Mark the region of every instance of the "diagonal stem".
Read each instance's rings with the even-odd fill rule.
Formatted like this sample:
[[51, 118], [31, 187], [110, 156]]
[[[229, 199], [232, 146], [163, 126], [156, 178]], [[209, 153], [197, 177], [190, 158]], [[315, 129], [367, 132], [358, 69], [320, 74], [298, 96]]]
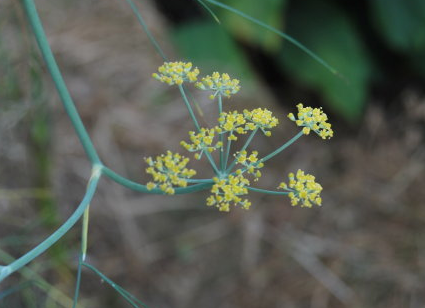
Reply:
[[302, 136], [303, 136], [303, 131], [301, 130], [300, 132], [296, 134], [296, 135], [283, 145], [274, 151], [263, 158], [258, 161], [260, 162], [264, 162], [270, 159], [278, 154], [288, 147]]
[[45, 240], [27, 253], [10, 264], [9, 265], [0, 267], [0, 282], [5, 278], [14, 272], [18, 270], [30, 262], [41, 254], [49, 248], [55, 243], [70, 230], [73, 225], [78, 221], [83, 214], [90, 202], [93, 197], [97, 187], [98, 182], [101, 176], [100, 168], [99, 166], [95, 166], [92, 171], [92, 174], [85, 194], [83, 199], [80, 204], [75, 211], [61, 227], [60, 227]]
[[178, 85], [178, 87], [185, 103], [189, 113], [192, 119], [197, 130], [199, 131], [201, 130], [198, 122], [191, 106], [187, 98], [186, 94], [182, 85]]

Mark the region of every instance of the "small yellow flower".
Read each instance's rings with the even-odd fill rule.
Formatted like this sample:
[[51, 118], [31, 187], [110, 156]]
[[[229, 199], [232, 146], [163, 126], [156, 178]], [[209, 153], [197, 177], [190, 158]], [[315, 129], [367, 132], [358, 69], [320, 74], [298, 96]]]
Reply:
[[149, 166], [145, 171], [153, 176], [153, 182], [149, 182], [146, 184], [148, 191], [158, 187], [167, 194], [174, 194], [173, 186], [186, 187], [187, 183], [186, 179], [190, 178], [196, 174], [195, 170], [186, 168], [187, 163], [189, 162], [189, 158], [184, 157], [177, 153], [173, 153], [168, 150], [166, 155], [163, 154], [156, 157], [156, 161], [150, 157], [144, 159]]
[[[235, 155], [238, 163], [243, 165], [244, 167], [245, 165], [245, 171], [249, 174], [253, 175], [255, 177], [254, 181], [258, 181], [262, 174], [261, 173], [258, 169], [262, 168], [265, 164], [258, 160], [258, 153], [257, 151], [253, 151], [249, 156], [246, 150], [236, 153]], [[236, 172], [237, 174], [241, 174], [242, 172], [239, 168]]]
[[321, 108], [303, 107], [303, 104], [297, 104], [298, 112], [297, 117], [295, 117], [293, 113], [288, 113], [288, 118], [296, 123], [298, 127], [303, 127], [303, 133], [307, 136], [311, 130], [313, 131], [323, 139], [329, 138], [333, 137], [333, 131], [331, 128], [331, 124], [327, 122], [328, 118]]
[[247, 209], [251, 206], [251, 202], [247, 199], [243, 199], [239, 196], [248, 194], [248, 190], [245, 186], [249, 185], [249, 180], [245, 178], [241, 175], [230, 175], [226, 178], [221, 179], [215, 178], [213, 179], [215, 183], [212, 187], [211, 190], [212, 195], [208, 197], [206, 201], [208, 206], [213, 206], [217, 207], [220, 211], [229, 212], [231, 205], [237, 206], [238, 205], [242, 206], [242, 208]]
[[211, 76], [209, 74], [201, 79], [201, 82], [197, 82], [194, 86], [202, 90], [206, 90], [213, 91], [213, 94], [210, 95], [210, 99], [214, 99], [218, 94], [229, 98], [232, 94], [236, 94], [240, 89], [239, 80], [235, 79], [231, 79], [227, 73], [219, 74], [218, 72], [214, 72]]
[[245, 134], [246, 132], [243, 125], [247, 122], [246, 121], [243, 114], [236, 112], [238, 111], [235, 111], [231, 112], [225, 112], [221, 113], [219, 118], [218, 118], [220, 133], [226, 133], [226, 132], [230, 133], [228, 139], [229, 140], [237, 140], [237, 138], [234, 134], [234, 132], [241, 134]]
[[245, 110], [244, 109], [243, 113], [247, 123], [244, 130], [253, 130], [257, 128], [261, 129], [261, 130], [266, 136], [270, 136], [271, 132], [268, 130], [278, 125], [279, 122], [277, 118], [272, 115], [272, 112], [266, 109], [257, 108], [251, 111]]
[[217, 127], [211, 129], [201, 128], [200, 132], [196, 134], [193, 130], [189, 132], [190, 139], [192, 143], [190, 144], [186, 143], [185, 141], [181, 141], [181, 145], [187, 150], [191, 152], [201, 152], [195, 154], [195, 159], [200, 159], [204, 151], [212, 152], [212, 151], [223, 146], [222, 142], [219, 141], [214, 144], [214, 140], [216, 133]]
[[290, 173], [288, 174], [289, 182], [288, 186], [285, 182], [280, 183], [278, 188], [283, 189], [289, 192], [288, 196], [291, 200], [291, 203], [294, 207], [300, 203], [301, 207], [307, 207], [311, 208], [313, 204], [320, 206], [322, 202], [320, 195], [322, 188], [320, 184], [315, 182], [315, 177], [309, 174], [305, 174], [303, 170], [298, 170], [296, 174]]
[[156, 79], [169, 85], [173, 85], [175, 84], [180, 85], [186, 81], [191, 82], [195, 82], [199, 73], [199, 69], [195, 67], [192, 71], [192, 62], [185, 63], [187, 62], [164, 62], [164, 64], [158, 68], [158, 73], [153, 73], [152, 76]]

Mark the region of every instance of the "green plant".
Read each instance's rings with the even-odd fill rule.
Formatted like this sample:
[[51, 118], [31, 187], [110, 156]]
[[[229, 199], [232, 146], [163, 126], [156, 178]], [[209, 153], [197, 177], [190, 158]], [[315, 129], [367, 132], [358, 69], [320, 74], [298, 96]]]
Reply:
[[[249, 175], [257, 179], [262, 175], [259, 170], [265, 162], [281, 152], [303, 135], [307, 135], [312, 131], [324, 139], [332, 137], [333, 133], [326, 116], [321, 109], [306, 107], [299, 103], [297, 117], [291, 113], [287, 116], [300, 127], [301, 131], [279, 148], [258, 160], [258, 152], [253, 151], [249, 155], [246, 150], [251, 141], [258, 132], [262, 132], [266, 137], [270, 135], [270, 129], [277, 125], [278, 121], [269, 110], [259, 108], [241, 113], [235, 111], [223, 113], [223, 99], [239, 92], [239, 81], [232, 79], [226, 74], [215, 73], [202, 79], [196, 85], [199, 89], [213, 92], [209, 97], [217, 101], [219, 118], [218, 125], [213, 128], [200, 128], [187, 96], [183, 82], [195, 82], [199, 73], [190, 63], [176, 62], [166, 62], [153, 77], [172, 85], [177, 84], [197, 131], [190, 133], [191, 143], [181, 143], [188, 150], [195, 153], [197, 159], [205, 155], [212, 166], [215, 176], [211, 179], [191, 179], [195, 174], [194, 170], [186, 168], [188, 160], [180, 155], [169, 152], [154, 159], [147, 158], [148, 167], [147, 172], [153, 176], [154, 181], [144, 185], [132, 181], [116, 173], [103, 164], [97, 153], [77, 111], [52, 53], [36, 10], [33, 0], [23, 0], [23, 4], [40, 49], [65, 109], [92, 165], [91, 175], [88, 181], [86, 192], [80, 204], [68, 220], [44, 241], [21, 257], [5, 266], [0, 266], [0, 281], [22, 268], [49, 248], [70, 230], [79, 219], [83, 217], [80, 253], [74, 299], [74, 308], [77, 303], [80, 287], [82, 266], [90, 269], [108, 283], [134, 307], [145, 306], [140, 301], [109, 279], [86, 261], [89, 213], [89, 207], [101, 176], [106, 176], [119, 184], [135, 191], [158, 194], [184, 194], [211, 188], [212, 195], [206, 200], [208, 205], [217, 207], [223, 211], [228, 211], [231, 205], [240, 205], [244, 208], [249, 208], [250, 202], [240, 197], [247, 194], [248, 190], [279, 195], [288, 195], [293, 205], [310, 207], [314, 204], [321, 205], [320, 193], [323, 188], [315, 182], [315, 178], [299, 170], [296, 174], [289, 174], [289, 184], [282, 182], [279, 187], [283, 192], [250, 187]], [[245, 144], [235, 155], [233, 161], [229, 163], [232, 141], [250, 132]], [[213, 150], [220, 150], [218, 166], [212, 154]], [[144, 23], [131, 0], [127, 0], [130, 4], [144, 27]], [[148, 32], [156, 48], [160, 51], [159, 46]], [[7, 294], [21, 287], [6, 291]], [[242, 166], [233, 170], [237, 163]], [[220, 3], [215, 1], [207, 1], [216, 4]], [[218, 139], [215, 143], [214, 136]]]

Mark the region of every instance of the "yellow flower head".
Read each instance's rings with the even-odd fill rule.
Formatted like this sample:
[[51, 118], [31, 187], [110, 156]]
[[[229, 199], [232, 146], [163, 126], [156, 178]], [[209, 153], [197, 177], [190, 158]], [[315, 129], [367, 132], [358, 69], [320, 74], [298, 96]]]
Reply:
[[327, 122], [328, 118], [321, 108], [303, 107], [303, 104], [298, 104], [297, 106], [298, 110], [297, 119], [292, 112], [288, 114], [288, 118], [296, 123], [298, 127], [303, 127], [303, 133], [307, 135], [309, 134], [311, 130], [317, 134], [323, 139], [329, 138], [333, 137], [333, 131], [331, 128], [331, 124]]
[[309, 174], [305, 174], [303, 170], [298, 170], [296, 175], [290, 172], [288, 176], [289, 180], [288, 186], [284, 181], [277, 187], [285, 190], [289, 192], [288, 196], [291, 200], [292, 205], [295, 206], [300, 203], [301, 207], [307, 207], [311, 208], [313, 204], [320, 206], [322, 201], [320, 194], [322, 190], [322, 186], [318, 183], [315, 182], [315, 177]]
[[156, 157], [156, 161], [150, 157], [144, 159], [149, 166], [145, 171], [153, 176], [153, 182], [150, 182], [146, 185], [149, 190], [158, 187], [167, 194], [174, 194], [173, 186], [186, 187], [187, 183], [186, 179], [190, 178], [196, 174], [195, 170], [186, 168], [187, 163], [189, 162], [189, 158], [186, 158], [177, 153], [173, 153], [168, 150], [166, 155], [163, 154]]
[[226, 178], [222, 179], [214, 178], [215, 184], [212, 186], [211, 191], [212, 195], [208, 197], [206, 201], [208, 206], [213, 206], [218, 207], [220, 211], [229, 212], [231, 205], [237, 206], [238, 205], [242, 206], [245, 209], [249, 209], [251, 202], [247, 199], [243, 199], [239, 196], [248, 194], [248, 190], [245, 186], [249, 185], [249, 181], [241, 175], [230, 175]]
[[243, 111], [245, 119], [246, 119], [247, 123], [244, 130], [253, 130], [259, 127], [266, 136], [270, 136], [271, 132], [268, 129], [272, 128], [278, 125], [279, 122], [277, 118], [272, 115], [272, 112], [266, 109], [257, 108], [251, 111], [245, 110]]
[[231, 112], [225, 112], [221, 113], [219, 119], [218, 117], [219, 127], [219, 131], [220, 133], [224, 133], [228, 132], [230, 133], [228, 139], [231, 140], [237, 140], [237, 138], [233, 133], [235, 132], [241, 134], [245, 134], [246, 132], [243, 125], [247, 122], [246, 121], [243, 114], [236, 112], [238, 111], [235, 111]]
[[[245, 150], [235, 154], [237, 162], [242, 165], [245, 166], [245, 169], [247, 173], [252, 175], [255, 177], [254, 181], [258, 181], [262, 174], [261, 173], [258, 169], [262, 168], [265, 164], [258, 160], [258, 151], [253, 151], [249, 156], [246, 150]], [[242, 173], [242, 169], [238, 169], [235, 174], [239, 174]]]
[[214, 140], [216, 133], [217, 128], [207, 129], [201, 128], [200, 132], [196, 134], [193, 130], [189, 132], [190, 139], [192, 143], [190, 144], [186, 143], [185, 141], [181, 141], [181, 145], [187, 150], [191, 152], [201, 152], [194, 155], [196, 159], [200, 159], [203, 152], [206, 151], [211, 152], [218, 148], [223, 146], [222, 142], [216, 142], [214, 145]]
[[187, 62], [164, 62], [164, 64], [158, 68], [158, 73], [153, 73], [152, 76], [156, 79], [169, 85], [175, 85], [173, 84], [181, 85], [184, 81], [195, 82], [199, 73], [199, 69], [195, 67], [192, 71], [192, 62], [185, 63]]
[[198, 88], [202, 90], [206, 90], [213, 91], [213, 93], [209, 98], [213, 99], [219, 94], [229, 98], [231, 94], [236, 94], [240, 89], [239, 80], [235, 79], [231, 79], [227, 73], [219, 74], [218, 72], [214, 72], [211, 76], [209, 74], [201, 79], [201, 82], [198, 82], [194, 85]]

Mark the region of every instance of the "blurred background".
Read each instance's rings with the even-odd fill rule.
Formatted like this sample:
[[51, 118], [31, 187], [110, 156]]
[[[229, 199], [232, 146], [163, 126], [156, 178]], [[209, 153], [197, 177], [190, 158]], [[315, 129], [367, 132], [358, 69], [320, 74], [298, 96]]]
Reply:
[[[139, 194], [126, 189], [107, 179], [102, 179], [91, 206], [88, 261], [152, 308], [178, 307], [269, 307], [387, 307], [425, 307], [425, 159], [424, 137], [425, 107], [425, 2], [420, 0], [303, 1], [287, 0], [227, 0], [223, 2], [291, 35], [326, 61], [339, 72], [334, 74], [286, 41], [246, 20], [211, 5], [220, 20], [220, 25], [195, 1], [139, 0], [137, 4], [150, 29], [171, 60], [190, 60], [206, 74], [218, 70], [241, 80], [242, 90], [230, 100], [225, 100], [225, 110], [265, 107], [273, 111], [281, 123], [270, 138], [256, 138], [252, 146], [266, 155], [293, 136], [298, 130], [285, 116], [300, 102], [314, 107], [323, 106], [334, 128], [335, 137], [326, 142], [313, 135], [305, 137], [266, 164], [257, 187], [273, 189], [291, 172], [300, 168], [315, 175], [323, 187], [323, 207], [311, 209], [292, 207], [288, 198], [251, 193], [252, 208], [248, 211], [236, 209], [227, 214], [205, 206], [206, 192], [174, 197]], [[51, 45], [68, 86], [101, 158], [110, 168], [138, 182], [146, 183], [144, 157], [157, 155], [168, 150], [184, 152], [179, 143], [193, 126], [177, 90], [153, 79], [151, 75], [163, 61], [152, 46], [125, 1], [36, 0]], [[3, 0], [0, 6], [0, 264], [6, 264], [35, 246], [67, 219], [81, 200], [89, 174], [90, 165], [63, 109], [36, 45], [19, 1]], [[71, 307], [78, 258], [80, 229], [78, 224], [46, 253], [1, 284], [0, 291], [15, 285], [21, 289], [0, 301], [0, 308]], [[91, 272], [83, 270], [80, 307], [122, 307], [126, 305], [112, 289]], [[192, 90], [202, 126], [213, 122], [216, 108], [200, 91]], [[197, 164], [204, 176], [210, 176], [207, 165]]]

